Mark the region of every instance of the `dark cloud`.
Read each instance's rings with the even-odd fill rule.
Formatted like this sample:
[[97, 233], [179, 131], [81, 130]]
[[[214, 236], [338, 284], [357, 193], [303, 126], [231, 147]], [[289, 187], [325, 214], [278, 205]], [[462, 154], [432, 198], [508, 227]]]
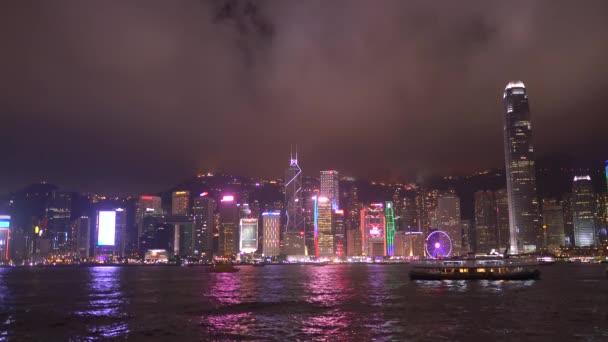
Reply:
[[315, 175], [319, 169], [336, 168], [352, 175], [415, 179], [432, 174], [466, 173], [478, 169], [502, 165], [501, 94], [507, 80], [522, 79], [529, 88], [536, 148], [540, 154], [563, 153], [591, 158], [605, 157], [607, 121], [608, 59], [608, 2], [587, 1], [583, 4], [565, 1], [351, 1], [57, 1], [9, 1], [0, 5], [0, 113], [2, 121], [0, 189], [11, 190], [41, 178], [72, 188], [95, 191], [157, 191], [202, 168], [222, 168], [236, 173], [263, 176], [282, 176], [290, 144], [298, 143], [304, 172]]

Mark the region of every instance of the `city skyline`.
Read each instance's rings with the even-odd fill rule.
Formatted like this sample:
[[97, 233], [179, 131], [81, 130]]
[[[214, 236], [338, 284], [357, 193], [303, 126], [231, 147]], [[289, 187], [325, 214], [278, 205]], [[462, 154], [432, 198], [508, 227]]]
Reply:
[[[534, 115], [536, 156], [560, 154], [588, 159], [605, 159], [607, 120], [603, 120], [608, 106], [602, 95], [606, 89], [608, 50], [603, 42], [608, 26], [603, 17], [608, 3], [590, 1], [583, 6], [567, 2], [521, 2], [513, 12], [510, 4], [471, 1], [461, 5], [390, 2], [381, 7], [369, 2], [333, 2], [322, 7], [306, 2], [157, 2], [145, 7], [126, 1], [118, 3], [92, 2], [88, 4], [5, 4], [0, 12], [6, 27], [6, 48], [0, 65], [2, 97], [0, 113], [6, 123], [0, 151], [10, 167], [0, 170], [0, 192], [13, 191], [33, 181], [44, 180], [81, 191], [140, 192], [160, 190], [196, 171], [221, 169], [263, 177], [275, 177], [283, 167], [287, 145], [299, 143], [299, 158], [307, 176], [328, 167], [348, 171], [357, 178], [423, 180], [432, 175], [460, 175], [502, 165], [501, 103], [498, 97], [508, 79], [523, 79], [530, 93]], [[101, 12], [113, 18], [113, 25], [108, 25]], [[337, 17], [344, 30], [333, 30]], [[27, 48], [18, 42], [29, 41]]]

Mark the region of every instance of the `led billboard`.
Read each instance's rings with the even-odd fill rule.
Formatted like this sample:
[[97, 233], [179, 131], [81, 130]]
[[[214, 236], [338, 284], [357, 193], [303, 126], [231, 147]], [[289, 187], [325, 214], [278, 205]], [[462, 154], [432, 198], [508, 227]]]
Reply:
[[257, 240], [258, 219], [240, 219], [240, 251], [244, 253], [252, 253], [256, 251], [258, 247]]
[[115, 246], [116, 215], [116, 211], [100, 211], [98, 214], [98, 239], [97, 246]]

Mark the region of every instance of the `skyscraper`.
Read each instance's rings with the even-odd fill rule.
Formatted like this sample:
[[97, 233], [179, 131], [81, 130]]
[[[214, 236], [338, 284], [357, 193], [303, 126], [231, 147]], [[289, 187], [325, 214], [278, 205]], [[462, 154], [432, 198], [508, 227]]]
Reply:
[[544, 247], [551, 251], [557, 250], [560, 246], [564, 246], [565, 244], [564, 222], [563, 207], [561, 203], [554, 199], [543, 199], [542, 205], [543, 221]]
[[74, 225], [74, 233], [75, 255], [81, 259], [85, 259], [90, 257], [90, 244], [91, 240], [90, 233], [90, 220], [88, 216], [81, 216], [75, 220]]
[[54, 253], [62, 254], [62, 255], [71, 250], [71, 246], [68, 246], [71, 239], [69, 232], [70, 232], [71, 206], [71, 193], [65, 192], [53, 191], [52, 194], [47, 211], [48, 225], [48, 229], [51, 240], [51, 247]]
[[452, 255], [458, 255], [461, 253], [462, 245], [462, 230], [461, 221], [460, 198], [452, 191], [439, 194], [437, 201], [437, 206], [435, 210], [435, 228], [445, 232], [450, 238], [452, 242]]
[[334, 217], [333, 224], [334, 230], [333, 234], [334, 238], [334, 254], [339, 257], [342, 257], [346, 255], [346, 243], [345, 216], [344, 210], [334, 210]]
[[318, 258], [329, 257], [333, 257], [334, 255], [333, 217], [332, 203], [328, 197], [317, 197], [315, 201], [315, 231], [316, 251], [316, 255]]
[[504, 142], [510, 230], [510, 241], [511, 253], [515, 254], [536, 251], [540, 232], [539, 211], [536, 187], [534, 153], [532, 142], [532, 128], [527, 94], [525, 86], [521, 81], [513, 81], [508, 83], [505, 89], [503, 99], [505, 113], [504, 128]]
[[258, 233], [258, 218], [241, 218], [239, 226], [240, 231], [239, 248], [240, 252], [245, 253], [252, 253], [256, 251], [258, 247], [257, 239]]
[[219, 252], [218, 250], [219, 255], [227, 257], [235, 256], [238, 252], [239, 238], [238, 233], [239, 211], [233, 195], [226, 195], [222, 197], [220, 205], [220, 219]]
[[395, 220], [393, 203], [389, 201], [385, 202], [385, 211], [386, 233], [386, 256], [395, 256], [395, 235], [396, 231], [395, 226]]
[[386, 255], [386, 223], [383, 205], [383, 203], [373, 203], [369, 206], [361, 210], [361, 221], [362, 243], [363, 254], [370, 257], [381, 257]]
[[10, 239], [11, 217], [8, 215], [0, 215], [0, 262], [7, 261], [9, 260], [10, 252], [9, 253], [10, 245]]
[[280, 241], [279, 243], [280, 235], [280, 211], [275, 211], [273, 212], [266, 212], [262, 213], [263, 233], [263, 255], [266, 257], [277, 257], [280, 253]]
[[303, 210], [302, 201], [302, 171], [298, 165], [297, 152], [294, 159], [292, 155], [290, 159], [290, 164], [285, 173], [285, 196], [286, 218], [286, 231], [300, 232], [304, 231], [304, 222], [302, 214]]
[[575, 246], [580, 247], [592, 246], [597, 244], [597, 235], [595, 221], [595, 197], [592, 188], [591, 177], [587, 175], [574, 177], [572, 194], [572, 210], [574, 230], [574, 238]]
[[285, 173], [285, 196], [286, 218], [285, 232], [283, 234], [283, 239], [284, 253], [287, 255], [305, 255], [305, 240], [304, 236], [305, 228], [303, 213], [302, 180], [302, 170], [298, 166], [297, 151], [294, 159], [292, 154], [290, 157], [290, 164]]
[[475, 252], [484, 253], [488, 253], [493, 249], [497, 249], [497, 224], [494, 195], [492, 191], [478, 191], [474, 193], [475, 217]]
[[340, 195], [339, 190], [339, 175], [338, 171], [332, 170], [326, 171], [320, 171], [320, 197], [324, 197], [328, 198], [331, 204], [333, 209], [336, 210], [340, 208], [339, 199]]
[[498, 239], [497, 247], [499, 248], [499, 252], [504, 252], [504, 249], [509, 245], [510, 241], [509, 220], [508, 200], [507, 189], [500, 189], [494, 192], [494, 196], [496, 209], [497, 229], [497, 241]]
[[192, 211], [194, 222], [194, 253], [199, 256], [210, 258], [213, 253], [214, 216], [214, 212], [216, 204], [215, 200], [209, 196], [205, 191], [199, 197], [194, 199]]
[[172, 193], [172, 201], [171, 214], [174, 216], [185, 216], [189, 214], [189, 205], [190, 191], [176, 191]]

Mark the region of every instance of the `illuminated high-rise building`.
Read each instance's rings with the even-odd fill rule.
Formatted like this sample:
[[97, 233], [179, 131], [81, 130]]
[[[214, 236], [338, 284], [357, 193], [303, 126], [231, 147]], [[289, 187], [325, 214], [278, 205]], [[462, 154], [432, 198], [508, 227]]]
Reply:
[[494, 192], [494, 197], [496, 209], [497, 229], [497, 234], [498, 246], [500, 253], [504, 252], [505, 248], [510, 245], [509, 217], [507, 189], [500, 189]]
[[339, 257], [346, 256], [346, 242], [345, 217], [344, 210], [334, 210], [334, 220], [333, 224], [334, 228], [334, 254]]
[[263, 255], [266, 257], [274, 257], [279, 256], [280, 252], [280, 211], [276, 211], [272, 212], [266, 212], [262, 213], [263, 235], [263, 244], [262, 242]]
[[47, 210], [48, 226], [48, 231], [51, 242], [52, 251], [57, 254], [63, 255], [72, 249], [69, 245], [70, 238], [71, 206], [71, 193], [65, 192], [53, 191], [49, 203]]
[[0, 215], [0, 262], [7, 262], [10, 257], [9, 247], [10, 249], [10, 239], [11, 217], [8, 215]]
[[385, 204], [385, 211], [386, 233], [386, 256], [395, 256], [395, 235], [396, 231], [395, 224], [395, 220], [393, 202], [387, 201]]
[[597, 235], [595, 217], [595, 196], [593, 192], [590, 175], [574, 176], [572, 195], [572, 209], [574, 232], [574, 242], [576, 247], [583, 247], [592, 246], [597, 244]]
[[543, 247], [551, 251], [556, 251], [560, 246], [564, 246], [565, 244], [564, 222], [563, 207], [561, 203], [554, 199], [543, 199], [542, 205], [543, 221], [543, 241], [544, 239]]
[[240, 232], [239, 247], [239, 251], [243, 253], [254, 253], [258, 248], [258, 218], [241, 218], [239, 226]]
[[103, 210], [97, 211], [96, 232], [94, 239], [96, 248], [95, 251], [95, 256], [106, 259], [111, 259], [125, 256], [124, 255], [124, 241], [126, 225], [126, 211], [122, 208], [118, 208], [114, 210]]
[[460, 198], [452, 190], [451, 192], [441, 193], [437, 199], [437, 205], [435, 211], [435, 228], [444, 232], [448, 235], [452, 242], [452, 255], [458, 255], [461, 253], [462, 245], [462, 230], [461, 221]]
[[223, 196], [219, 206], [220, 217], [219, 248], [219, 255], [229, 257], [237, 255], [239, 248], [239, 231], [238, 227], [239, 221], [239, 209], [235, 200], [234, 196], [230, 195]]
[[336, 210], [340, 208], [339, 199], [340, 195], [339, 190], [339, 175], [338, 171], [332, 170], [326, 171], [320, 171], [320, 197], [324, 197], [328, 198], [331, 204], [333, 209]]
[[504, 118], [504, 141], [510, 229], [510, 241], [511, 253], [515, 254], [530, 252], [536, 250], [540, 232], [539, 209], [536, 186], [534, 153], [532, 141], [532, 127], [527, 93], [524, 84], [520, 81], [508, 82], [504, 92], [503, 99], [505, 113]]
[[194, 199], [192, 211], [194, 227], [194, 254], [203, 257], [210, 258], [213, 253], [214, 216], [216, 201], [212, 198], [208, 196], [208, 193], [202, 192], [199, 197]]
[[386, 256], [386, 222], [383, 203], [374, 203], [367, 207], [361, 210], [361, 222], [362, 244], [363, 254], [369, 257], [381, 257]]
[[293, 255], [303, 256], [306, 250], [305, 235], [305, 223], [303, 213], [303, 204], [302, 171], [298, 165], [297, 152], [296, 150], [295, 159], [293, 155], [290, 156], [290, 164], [285, 173], [285, 201], [286, 215], [285, 230], [282, 235], [283, 253], [288, 256]]
[[172, 203], [171, 212], [172, 216], [185, 216], [189, 214], [189, 209], [190, 191], [174, 191], [172, 194]]
[[315, 218], [315, 233], [316, 257], [320, 258], [327, 257], [334, 257], [333, 216], [332, 204], [329, 198], [320, 196], [315, 198], [315, 210], [314, 214]]
[[139, 246], [141, 241], [141, 237], [143, 233], [143, 221], [144, 217], [153, 213], [156, 215], [162, 215], [162, 204], [161, 197], [157, 196], [149, 196], [145, 195], [139, 197], [136, 205], [135, 222], [137, 226], [137, 246]]
[[474, 195], [475, 228], [475, 238], [474, 251], [480, 253], [487, 253], [498, 248], [497, 241], [497, 229], [496, 208], [494, 194], [492, 191], [477, 191]]
[[75, 255], [81, 259], [85, 259], [90, 257], [90, 244], [91, 240], [90, 231], [90, 218], [87, 216], [81, 216], [75, 220], [73, 230], [75, 235], [74, 239], [75, 243]]

